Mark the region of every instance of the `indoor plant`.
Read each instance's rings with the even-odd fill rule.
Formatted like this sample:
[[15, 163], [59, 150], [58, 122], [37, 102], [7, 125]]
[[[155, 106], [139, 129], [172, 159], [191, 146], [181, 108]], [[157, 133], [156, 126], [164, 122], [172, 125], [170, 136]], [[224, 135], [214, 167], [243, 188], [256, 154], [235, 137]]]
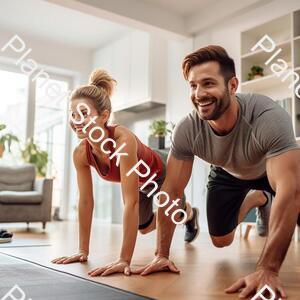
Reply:
[[45, 177], [47, 172], [48, 157], [48, 153], [47, 152], [40, 149], [38, 145], [34, 143], [33, 138], [30, 138], [26, 145], [24, 150], [22, 150], [22, 157], [25, 162], [34, 164], [36, 167], [37, 171], [37, 175], [41, 177]]
[[[5, 150], [4, 145], [1, 145], [0, 143], [0, 159], [3, 155], [4, 151]], [[3, 124], [0, 124], [0, 131], [1, 131], [7, 127]]]
[[[19, 143], [19, 138], [18, 140], [17, 136], [16, 136], [11, 133], [6, 133], [0, 137], [0, 158], [2, 157], [4, 152], [7, 147], [8, 150], [10, 154], [11, 152], [11, 146], [13, 142], [15, 142]], [[0, 124], [0, 131], [5, 129], [6, 127], [6, 125], [2, 124]]]
[[162, 149], [166, 148], [165, 147], [165, 138], [167, 134], [172, 132], [173, 131], [169, 129], [168, 128], [168, 124], [171, 124], [173, 130], [174, 125], [171, 123], [167, 122], [163, 120], [155, 120], [150, 124], [149, 128], [151, 132], [151, 133], [148, 139], [148, 143], [151, 148]]
[[263, 77], [264, 75], [263, 71], [265, 70], [262, 67], [255, 65], [251, 67], [251, 73], [248, 73], [248, 80], [256, 79], [260, 77]]

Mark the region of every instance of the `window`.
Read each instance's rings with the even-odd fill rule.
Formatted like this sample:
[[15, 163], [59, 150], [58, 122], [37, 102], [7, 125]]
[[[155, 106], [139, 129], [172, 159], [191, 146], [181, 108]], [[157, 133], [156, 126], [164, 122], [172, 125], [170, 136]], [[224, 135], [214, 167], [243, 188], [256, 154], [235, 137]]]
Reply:
[[[64, 216], [68, 215], [67, 209], [69, 188], [67, 184], [69, 176], [69, 160], [66, 151], [70, 146], [69, 134], [67, 133], [68, 105], [67, 96], [71, 87], [72, 77], [62, 76], [55, 74], [49, 74], [50, 78], [45, 85], [45, 78], [38, 78], [34, 81], [27, 76], [21, 73], [19, 69], [9, 64], [0, 64], [0, 90], [1, 96], [0, 105], [0, 124], [4, 123], [7, 127], [4, 132], [10, 132], [18, 137], [20, 141], [20, 146], [13, 144], [12, 150], [13, 154], [8, 156], [6, 150], [2, 158], [0, 158], [0, 163], [8, 164], [22, 163], [21, 150], [30, 137], [34, 137], [34, 142], [43, 150], [47, 151], [49, 159], [47, 176], [54, 178], [53, 187], [53, 206], [62, 208]], [[52, 87], [56, 84], [55, 91], [60, 91], [61, 97], [57, 98], [51, 95], [49, 87], [50, 83]]]
[[0, 123], [4, 123], [7, 127], [6, 131], [12, 133], [18, 137], [21, 142], [25, 142], [26, 138], [27, 119], [28, 92], [28, 77], [25, 75], [19, 73], [2, 70], [0, 70], [0, 81], [1, 83], [0, 88], [1, 100], [0, 119]]
[[113, 188], [116, 188], [116, 185], [113, 184], [102, 179], [92, 167], [93, 189], [95, 203], [94, 208], [94, 214], [95, 218], [100, 220], [103, 222], [110, 223], [112, 220], [112, 205], [114, 200], [113, 193]]
[[[36, 82], [35, 116], [34, 129], [34, 140], [43, 150], [47, 151], [49, 160], [47, 174], [54, 178], [53, 187], [53, 207], [60, 207], [62, 203], [62, 199], [65, 174], [64, 172], [65, 168], [65, 151], [67, 111], [67, 100], [63, 97], [57, 98], [49, 97], [46, 90], [47, 85], [43, 85], [44, 79], [38, 79]], [[49, 80], [52, 84], [55, 83], [59, 88], [63, 95], [67, 93], [69, 86], [68, 81], [58, 80]]]

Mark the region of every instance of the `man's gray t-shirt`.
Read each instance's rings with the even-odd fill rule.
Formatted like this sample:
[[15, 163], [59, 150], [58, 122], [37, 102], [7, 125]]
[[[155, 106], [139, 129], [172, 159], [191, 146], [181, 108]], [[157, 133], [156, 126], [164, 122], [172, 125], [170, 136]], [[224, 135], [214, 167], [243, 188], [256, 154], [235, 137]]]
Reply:
[[234, 127], [228, 134], [220, 136], [216, 134], [206, 120], [201, 120], [196, 110], [194, 110], [177, 124], [172, 135], [172, 139], [171, 154], [176, 158], [182, 160], [192, 160], [195, 155], [211, 164], [221, 167], [229, 173], [239, 179], [255, 179], [266, 176], [266, 159], [271, 157], [299, 147], [295, 139], [290, 115], [274, 101], [267, 96], [256, 94], [236, 94], [239, 106], [238, 120]]

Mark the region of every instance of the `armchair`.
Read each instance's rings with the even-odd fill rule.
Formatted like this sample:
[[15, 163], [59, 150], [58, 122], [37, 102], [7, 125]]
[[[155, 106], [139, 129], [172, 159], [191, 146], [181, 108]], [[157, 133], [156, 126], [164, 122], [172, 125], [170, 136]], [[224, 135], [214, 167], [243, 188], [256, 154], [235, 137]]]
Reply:
[[27, 224], [30, 222], [42, 222], [44, 230], [46, 227], [46, 222], [51, 221], [52, 192], [53, 180], [45, 178], [36, 178], [35, 166], [31, 164], [27, 164], [25, 165], [12, 167], [4, 166], [0, 166], [0, 223], [11, 222], [26, 222]]

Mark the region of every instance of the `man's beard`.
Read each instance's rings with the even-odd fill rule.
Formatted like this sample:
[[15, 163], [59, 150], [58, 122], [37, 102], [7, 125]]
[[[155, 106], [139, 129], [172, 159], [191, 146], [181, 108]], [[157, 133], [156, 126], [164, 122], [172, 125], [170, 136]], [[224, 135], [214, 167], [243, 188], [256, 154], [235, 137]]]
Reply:
[[[202, 120], [215, 120], [219, 119], [222, 115], [228, 108], [230, 105], [230, 101], [231, 101], [228, 89], [226, 89], [222, 96], [219, 98], [217, 98], [213, 96], [203, 97], [199, 99], [192, 98], [192, 100], [193, 104], [196, 109], [199, 116]], [[206, 102], [212, 102], [211, 106], [213, 106], [212, 110], [210, 107], [207, 109], [212, 111], [209, 112], [205, 112], [205, 106], [204, 108], [199, 106], [199, 104]]]

